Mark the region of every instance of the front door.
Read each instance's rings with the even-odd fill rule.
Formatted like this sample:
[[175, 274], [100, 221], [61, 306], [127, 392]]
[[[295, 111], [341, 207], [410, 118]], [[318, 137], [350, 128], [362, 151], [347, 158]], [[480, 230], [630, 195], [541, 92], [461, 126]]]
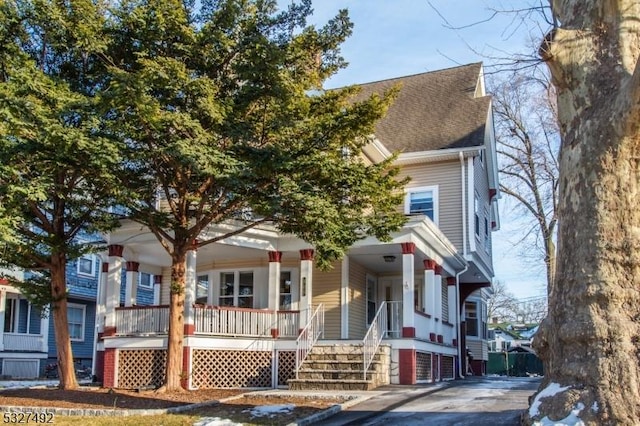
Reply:
[[386, 277], [380, 279], [380, 282], [378, 298], [381, 301], [387, 302], [387, 323], [388, 331], [387, 336], [390, 338], [399, 338], [401, 335], [402, 325], [402, 277]]

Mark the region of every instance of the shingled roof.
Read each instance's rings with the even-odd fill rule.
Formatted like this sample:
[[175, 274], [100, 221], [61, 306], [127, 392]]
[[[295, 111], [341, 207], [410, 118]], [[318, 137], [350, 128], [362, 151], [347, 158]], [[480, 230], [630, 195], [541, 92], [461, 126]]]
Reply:
[[398, 97], [389, 110], [387, 116], [377, 124], [375, 135], [390, 151], [413, 152], [480, 146], [484, 144], [485, 129], [490, 100], [488, 96], [474, 97], [481, 71], [481, 62], [468, 65], [364, 84], [360, 85], [361, 91], [357, 99], [362, 99], [374, 93], [381, 93], [397, 85], [401, 86]]

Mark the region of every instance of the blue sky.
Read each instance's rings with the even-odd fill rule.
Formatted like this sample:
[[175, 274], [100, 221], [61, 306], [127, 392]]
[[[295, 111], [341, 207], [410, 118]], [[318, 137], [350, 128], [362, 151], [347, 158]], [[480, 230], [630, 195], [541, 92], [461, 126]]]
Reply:
[[[501, 1], [497, 0], [313, 0], [314, 15], [310, 23], [321, 25], [335, 15], [339, 9], [347, 8], [354, 25], [353, 35], [342, 46], [342, 54], [350, 65], [329, 80], [327, 88], [356, 84], [430, 71], [481, 61], [489, 64], [493, 57], [504, 57], [513, 52], [522, 53], [534, 51], [532, 40], [541, 36], [544, 29], [529, 20], [523, 21], [514, 14], [500, 14], [492, 19], [493, 11], [527, 7], [528, 0]], [[496, 278], [506, 283], [510, 291], [520, 298], [538, 296], [544, 293], [544, 270], [521, 260], [520, 250], [512, 244], [520, 240], [522, 229], [526, 227], [518, 217], [512, 213], [508, 202], [503, 197], [501, 211], [502, 229], [494, 234], [494, 266]], [[458, 29], [447, 28], [447, 22], [454, 27], [470, 27]], [[288, 0], [280, 0], [281, 5], [287, 4]]]

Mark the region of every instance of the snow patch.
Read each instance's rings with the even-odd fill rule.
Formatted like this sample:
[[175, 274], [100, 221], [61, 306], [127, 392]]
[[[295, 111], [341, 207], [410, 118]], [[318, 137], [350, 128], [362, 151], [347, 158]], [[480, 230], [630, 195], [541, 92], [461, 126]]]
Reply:
[[199, 420], [192, 426], [242, 426], [244, 423], [237, 423], [233, 421], [228, 419], [224, 419], [217, 417], [207, 417]]
[[257, 406], [252, 409], [248, 410], [244, 410], [243, 412], [250, 412], [252, 417], [260, 417], [267, 416], [272, 417], [276, 414], [283, 413], [287, 413], [291, 411], [295, 408], [295, 404], [283, 404], [279, 405], [273, 405]]
[[[28, 388], [38, 386], [53, 387], [57, 387], [61, 381], [57, 379], [53, 380], [16, 380], [0, 381], [0, 389], [9, 389]], [[78, 384], [90, 384], [92, 383], [91, 379], [86, 379], [82, 380], [78, 380]]]
[[556, 383], [550, 383], [546, 388], [536, 395], [534, 400], [529, 409], [529, 416], [532, 418], [539, 414], [539, 407], [542, 403], [541, 399], [553, 396], [570, 388], [570, 386], [563, 387]]
[[580, 412], [585, 408], [585, 405], [581, 403], [577, 403], [574, 408], [568, 416], [563, 419], [555, 421], [550, 419], [546, 416], [542, 419], [533, 423], [534, 426], [585, 426], [585, 424], [579, 417]]
[[595, 401], [592, 406], [591, 409], [594, 413], [598, 413], [599, 411], [599, 406], [597, 401]]

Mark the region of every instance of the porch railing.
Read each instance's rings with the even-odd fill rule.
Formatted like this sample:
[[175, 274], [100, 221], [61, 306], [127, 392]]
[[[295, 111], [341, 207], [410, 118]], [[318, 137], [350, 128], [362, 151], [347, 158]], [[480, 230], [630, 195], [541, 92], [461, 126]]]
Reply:
[[260, 310], [245, 308], [228, 307], [218, 306], [199, 306], [195, 308], [195, 334], [222, 335], [257, 337], [270, 336], [273, 322], [273, 312], [268, 310]]
[[364, 380], [366, 380], [368, 370], [373, 361], [376, 353], [382, 340], [386, 335], [388, 327], [387, 302], [382, 302], [372, 321], [370, 326], [363, 340], [363, 362]]
[[168, 332], [169, 318], [169, 306], [165, 305], [157, 306], [118, 307], [115, 312], [116, 330], [116, 335], [135, 335], [158, 334], [165, 334]]
[[316, 343], [319, 337], [324, 334], [324, 308], [323, 304], [319, 304], [316, 308], [313, 313], [308, 319], [307, 324], [301, 332], [296, 341], [296, 362], [295, 367], [296, 379], [298, 378], [298, 374], [303, 361]]
[[278, 334], [281, 337], [297, 337], [300, 329], [300, 311], [279, 311], [276, 313]]
[[40, 334], [12, 333], [3, 333], [4, 350], [11, 351], [38, 352], [43, 352], [43, 341], [44, 337]]

